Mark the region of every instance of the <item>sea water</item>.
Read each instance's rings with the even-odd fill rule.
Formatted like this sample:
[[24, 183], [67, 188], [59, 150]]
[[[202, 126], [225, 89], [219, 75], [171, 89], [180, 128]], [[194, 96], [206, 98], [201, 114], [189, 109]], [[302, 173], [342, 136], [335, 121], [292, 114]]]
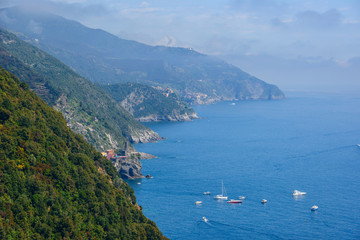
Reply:
[[[142, 161], [144, 174], [151, 174], [155, 178], [129, 181], [146, 216], [153, 220], [164, 234], [171, 239], [360, 239], [360, 147], [356, 145], [360, 143], [360, 96], [335, 95], [331, 94], [287, 93], [287, 99], [279, 101], [259, 101], [225, 102], [212, 105], [194, 107], [201, 119], [190, 122], [172, 123], [153, 123], [148, 126], [167, 139], [156, 143], [136, 145], [137, 150], [153, 154], [159, 158]], [[242, 204], [229, 204], [225, 201], [213, 200], [214, 195], [221, 194], [221, 184], [222, 180], [230, 200], [235, 199], [242, 195], [246, 197]], [[306, 192], [305, 196], [293, 198], [292, 193], [295, 189]], [[320, 206], [317, 212], [313, 212], [309, 209], [314, 205]], [[200, 220], [205, 216], [209, 220], [207, 223]], [[261, 204], [262, 199], [268, 199], [267, 204]], [[194, 205], [195, 201], [202, 201], [202, 205]], [[211, 195], [202, 195], [206, 191], [210, 191]]]

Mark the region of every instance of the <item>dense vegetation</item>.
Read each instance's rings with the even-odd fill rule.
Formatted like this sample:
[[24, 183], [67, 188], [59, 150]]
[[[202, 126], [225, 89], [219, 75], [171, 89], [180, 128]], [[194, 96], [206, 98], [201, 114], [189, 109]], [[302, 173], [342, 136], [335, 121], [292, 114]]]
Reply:
[[0, 65], [22, 79], [51, 106], [63, 113], [70, 127], [75, 131], [83, 135], [87, 141], [99, 150], [114, 149], [122, 149], [126, 141], [137, 142], [143, 142], [160, 139], [158, 135], [142, 125], [129, 113], [115, 101], [104, 91], [94, 84], [80, 76], [58, 60], [46, 53], [21, 40], [14, 35], [4, 30], [0, 29]]
[[121, 180], [113, 165], [84, 140], [82, 136], [74, 133], [66, 126], [66, 122], [60, 113], [55, 111], [31, 91], [26, 83], [22, 83], [8, 72], [0, 68], [0, 220], [0, 239], [163, 239], [162, 235], [153, 222], [144, 217], [133, 194], [133, 190]]
[[88, 28], [77, 22], [49, 14], [39, 14], [27, 13], [15, 8], [1, 10], [4, 17], [0, 25], [20, 34], [24, 38], [56, 57], [90, 80], [104, 84], [112, 84], [122, 82], [140, 82], [155, 86], [169, 87], [177, 90], [181, 96], [193, 103], [206, 103], [226, 99], [279, 99], [285, 96], [276, 86], [268, 84], [217, 58], [198, 53], [190, 49], [165, 47], [158, 46], [154, 47], [136, 42], [122, 39], [101, 30]]
[[111, 95], [113, 99], [120, 103], [124, 108], [134, 115], [135, 118], [141, 121], [153, 121], [151, 120], [159, 121], [163, 120], [174, 121], [190, 120], [197, 117], [193, 109], [180, 99], [177, 94], [170, 89], [156, 89], [150, 86], [142, 84], [128, 82], [127, 83], [108, 85], [102, 85], [101, 87]]

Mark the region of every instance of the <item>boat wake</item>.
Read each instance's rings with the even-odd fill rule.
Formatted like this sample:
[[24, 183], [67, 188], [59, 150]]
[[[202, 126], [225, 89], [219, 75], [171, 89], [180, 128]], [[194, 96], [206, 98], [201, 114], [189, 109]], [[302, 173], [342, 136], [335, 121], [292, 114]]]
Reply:
[[200, 220], [199, 222], [204, 223], [205, 223], [209, 226], [213, 227], [214, 228], [221, 228], [222, 232], [224, 229], [222, 228], [226, 227], [235, 229], [239, 229], [245, 231], [261, 235], [273, 239], [278, 239], [280, 240], [285, 239], [275, 234], [264, 232], [266, 231], [260, 231], [250, 227], [234, 225], [229, 224], [216, 221], [212, 220], [211, 221], [209, 220], [206, 222]]
[[342, 146], [328, 149], [318, 150], [319, 151], [314, 151], [299, 155], [296, 155], [289, 158], [291, 159], [298, 159], [307, 158], [313, 156], [320, 155], [326, 153], [334, 152], [338, 152], [346, 149], [353, 148], [353, 145], [345, 145], [347, 146]]
[[205, 221], [201, 220], [198, 222], [198, 226], [200, 224], [207, 224], [208, 226], [215, 227], [212, 223], [213, 222], [209, 220]]

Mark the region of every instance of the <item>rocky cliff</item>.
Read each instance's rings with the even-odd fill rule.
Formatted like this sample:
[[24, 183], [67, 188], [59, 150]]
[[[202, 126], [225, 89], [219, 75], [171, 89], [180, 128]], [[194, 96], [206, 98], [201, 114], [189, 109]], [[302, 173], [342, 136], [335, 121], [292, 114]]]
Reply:
[[137, 156], [134, 156], [130, 157], [113, 160], [113, 164], [120, 174], [123, 179], [131, 179], [142, 178], [144, 177], [142, 173], [141, 172], [142, 167], [140, 162]]
[[152, 87], [144, 84], [132, 83], [122, 83], [124, 84], [103, 85], [102, 88], [106, 91], [119, 103], [134, 116], [137, 120], [142, 122], [161, 121], [188, 121], [199, 118], [198, 117], [195, 112], [186, 102], [182, 101], [172, 88]]

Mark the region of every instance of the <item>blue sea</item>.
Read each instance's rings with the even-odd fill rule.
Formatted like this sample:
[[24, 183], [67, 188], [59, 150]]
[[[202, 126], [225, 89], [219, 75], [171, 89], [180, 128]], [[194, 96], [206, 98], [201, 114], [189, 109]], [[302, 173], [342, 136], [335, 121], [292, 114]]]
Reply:
[[[233, 102], [222, 102], [217, 104], [193, 107], [202, 119], [190, 122], [170, 123], [153, 123], [147, 125], [167, 139], [156, 143], [135, 145], [138, 151], [150, 153], [159, 157], [155, 159], [142, 160], [144, 175], [151, 174], [154, 178], [129, 181], [146, 216], [155, 222], [162, 232], [171, 239], [360, 239], [360, 147], [356, 145], [360, 143], [360, 96], [317, 93], [287, 93], [287, 99], [279, 101], [253, 101]], [[242, 204], [229, 204], [225, 201], [213, 200], [214, 195], [220, 194], [222, 180], [229, 197], [235, 199], [242, 195], [246, 197]], [[291, 194], [295, 189], [306, 192], [306, 196], [294, 198]], [[309, 210], [314, 204], [320, 207], [316, 213]], [[211, 191], [210, 197], [202, 194], [206, 191]], [[267, 199], [269, 203], [261, 204], [261, 199]], [[202, 205], [195, 205], [194, 201], [203, 201]], [[205, 216], [209, 220], [207, 223], [200, 220]]]

